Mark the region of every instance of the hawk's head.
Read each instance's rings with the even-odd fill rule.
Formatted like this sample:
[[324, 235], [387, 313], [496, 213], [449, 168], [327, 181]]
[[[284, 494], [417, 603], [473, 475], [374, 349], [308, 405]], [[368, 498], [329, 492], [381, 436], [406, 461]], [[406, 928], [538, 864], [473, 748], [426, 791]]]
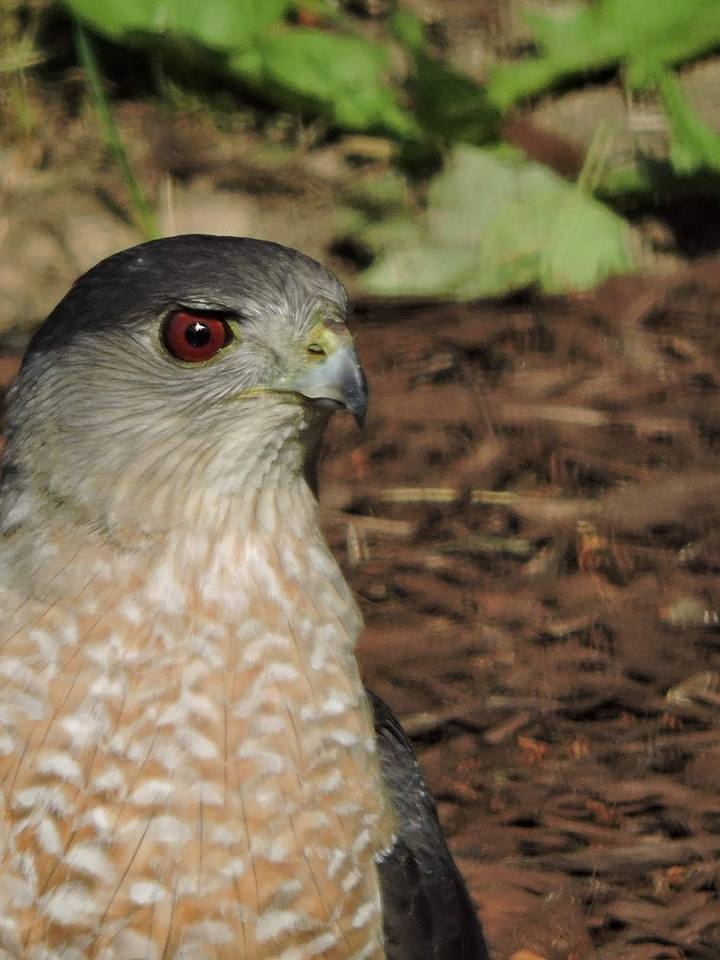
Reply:
[[364, 378], [345, 323], [346, 295], [338, 280], [317, 262], [278, 244], [243, 238], [208, 236], [182, 236], [145, 243], [104, 260], [78, 280], [31, 341], [11, 404], [5, 489], [42, 494], [42, 502], [60, 504], [91, 524], [112, 528], [134, 517], [143, 530], [162, 529], [205, 489], [216, 498], [251, 492], [277, 476], [301, 475], [330, 409], [344, 407], [362, 421], [367, 399]]

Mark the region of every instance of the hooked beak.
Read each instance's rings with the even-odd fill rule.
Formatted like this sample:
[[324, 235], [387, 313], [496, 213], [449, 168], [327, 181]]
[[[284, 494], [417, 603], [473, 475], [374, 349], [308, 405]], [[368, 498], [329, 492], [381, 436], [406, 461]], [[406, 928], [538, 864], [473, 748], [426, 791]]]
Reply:
[[367, 382], [352, 342], [349, 338], [335, 341], [331, 352], [303, 370], [287, 387], [293, 391], [321, 405], [340, 406], [352, 414], [358, 426], [362, 426], [366, 420], [368, 401]]

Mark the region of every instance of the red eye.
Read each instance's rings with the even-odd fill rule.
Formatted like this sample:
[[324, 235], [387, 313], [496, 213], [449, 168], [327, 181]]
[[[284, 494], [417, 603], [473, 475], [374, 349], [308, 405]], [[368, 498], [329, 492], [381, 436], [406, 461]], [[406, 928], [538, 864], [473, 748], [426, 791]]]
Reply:
[[231, 335], [226, 321], [221, 317], [204, 314], [195, 314], [184, 311], [179, 311], [170, 315], [166, 320], [163, 332], [163, 340], [166, 348], [171, 355], [186, 362], [200, 362], [208, 360], [218, 353], [229, 342]]

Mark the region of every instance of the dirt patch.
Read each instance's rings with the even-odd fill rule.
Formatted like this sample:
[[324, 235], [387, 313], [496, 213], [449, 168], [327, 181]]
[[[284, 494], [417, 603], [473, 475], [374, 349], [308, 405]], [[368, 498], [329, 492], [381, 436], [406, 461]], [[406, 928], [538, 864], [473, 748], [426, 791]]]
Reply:
[[720, 903], [717, 892], [720, 846], [720, 600], [717, 575], [720, 564], [720, 406], [720, 260], [703, 262], [674, 280], [616, 280], [593, 296], [473, 306], [365, 303], [358, 306], [357, 341], [372, 383], [372, 417], [363, 436], [336, 422], [324, 469], [323, 503], [328, 533], [361, 599], [367, 625], [360, 651], [367, 679], [400, 713], [414, 738], [455, 851], [477, 896], [496, 957], [615, 960], [710, 959], [720, 955]]

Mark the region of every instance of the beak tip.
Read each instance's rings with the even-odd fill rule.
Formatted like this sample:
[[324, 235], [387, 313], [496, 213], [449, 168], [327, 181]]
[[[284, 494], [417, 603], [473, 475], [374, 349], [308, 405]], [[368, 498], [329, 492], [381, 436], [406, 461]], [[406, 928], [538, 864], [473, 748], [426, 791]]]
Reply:
[[356, 424], [359, 429], [362, 429], [365, 425], [367, 418], [367, 409], [365, 406], [362, 410], [352, 411], [352, 414]]
[[347, 408], [354, 418], [358, 428], [362, 429], [366, 423], [368, 410], [368, 389], [367, 380], [361, 366], [358, 363], [355, 368], [356, 379], [352, 385], [352, 389], [348, 391], [348, 397]]

